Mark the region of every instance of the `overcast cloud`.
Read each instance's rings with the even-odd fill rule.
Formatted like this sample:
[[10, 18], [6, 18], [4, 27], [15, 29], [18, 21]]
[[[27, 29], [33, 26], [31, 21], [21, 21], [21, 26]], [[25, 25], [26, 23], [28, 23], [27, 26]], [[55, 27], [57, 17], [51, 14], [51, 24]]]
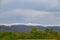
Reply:
[[1, 4], [0, 15], [0, 23], [19, 23], [17, 22], [22, 23], [32, 23], [45, 24], [60, 24], [60, 5], [59, 0], [2, 0]]

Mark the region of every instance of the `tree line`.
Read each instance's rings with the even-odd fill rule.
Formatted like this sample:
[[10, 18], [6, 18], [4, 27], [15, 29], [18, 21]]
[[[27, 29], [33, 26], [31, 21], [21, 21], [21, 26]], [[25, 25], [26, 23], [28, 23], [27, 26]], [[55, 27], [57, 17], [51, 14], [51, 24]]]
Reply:
[[39, 29], [35, 28], [32, 28], [30, 31], [26, 32], [0, 32], [0, 40], [12, 40], [25, 39], [55, 39], [60, 40], [60, 32], [57, 32], [53, 29], [49, 29], [47, 28], [43, 31]]

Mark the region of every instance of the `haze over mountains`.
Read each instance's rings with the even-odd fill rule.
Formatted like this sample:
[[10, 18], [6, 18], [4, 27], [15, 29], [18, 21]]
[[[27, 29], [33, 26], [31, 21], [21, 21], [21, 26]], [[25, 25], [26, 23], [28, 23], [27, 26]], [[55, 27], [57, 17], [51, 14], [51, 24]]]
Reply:
[[38, 24], [26, 23], [13, 23], [11, 24], [0, 24], [0, 31], [4, 31], [17, 32], [25, 32], [31, 30], [32, 28], [36, 28], [42, 30], [43, 31], [47, 28], [52, 28], [56, 31], [60, 32], [60, 25], [46, 25]]

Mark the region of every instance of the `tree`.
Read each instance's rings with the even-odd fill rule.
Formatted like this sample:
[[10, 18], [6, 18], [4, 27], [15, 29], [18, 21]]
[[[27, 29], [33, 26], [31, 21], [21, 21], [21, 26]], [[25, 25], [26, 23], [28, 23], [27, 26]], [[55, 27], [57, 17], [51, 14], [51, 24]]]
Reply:
[[30, 30], [31, 34], [31, 38], [37, 39], [41, 39], [44, 38], [44, 33], [40, 30], [36, 28], [32, 28], [31, 32]]
[[54, 29], [50, 29], [46, 28], [45, 30], [46, 36], [46, 38], [51, 39], [57, 39], [58, 38], [58, 34], [55, 30], [54, 32]]

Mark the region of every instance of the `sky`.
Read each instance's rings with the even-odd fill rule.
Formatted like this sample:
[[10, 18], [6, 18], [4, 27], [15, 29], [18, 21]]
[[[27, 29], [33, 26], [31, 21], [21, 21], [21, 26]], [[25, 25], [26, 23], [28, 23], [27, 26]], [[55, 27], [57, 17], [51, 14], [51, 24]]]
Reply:
[[0, 24], [13, 23], [31, 23], [42, 24], [53, 25], [57, 25], [58, 24], [59, 26], [60, 22], [60, 0], [0, 0]]

